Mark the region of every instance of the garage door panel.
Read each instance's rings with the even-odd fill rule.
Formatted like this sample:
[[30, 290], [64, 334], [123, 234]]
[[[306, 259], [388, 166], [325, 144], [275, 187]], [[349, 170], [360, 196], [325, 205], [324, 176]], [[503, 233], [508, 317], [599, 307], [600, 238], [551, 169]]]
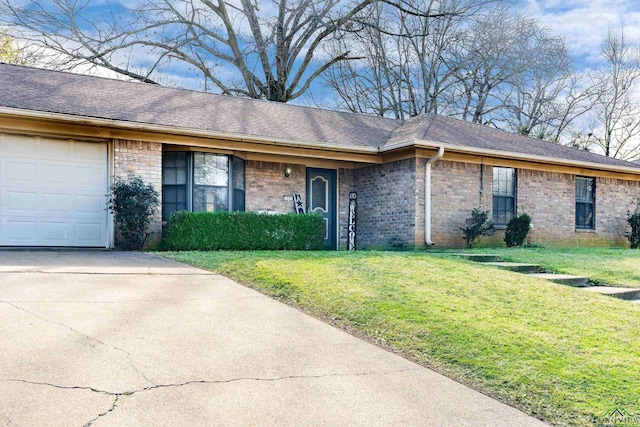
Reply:
[[38, 197], [37, 192], [15, 191], [8, 191], [5, 193], [6, 213], [21, 213], [31, 215], [38, 211]]
[[0, 152], [7, 155], [15, 154], [18, 155], [24, 154], [31, 155], [37, 153], [37, 137], [18, 135], [7, 135], [0, 140]]
[[98, 217], [106, 215], [105, 204], [106, 199], [104, 196], [78, 195], [75, 198], [75, 204], [74, 209], [78, 214], [98, 216]]
[[14, 135], [0, 134], [0, 246], [105, 246], [107, 242], [107, 144]]
[[68, 194], [50, 193], [40, 193], [39, 204], [39, 210], [43, 215], [60, 214], [64, 214], [71, 213], [73, 207], [72, 200], [72, 196]]
[[72, 143], [70, 140], [61, 140], [44, 138], [40, 138], [39, 141], [38, 148], [39, 154], [45, 158], [67, 158], [71, 157], [72, 153], [71, 149]]
[[5, 184], [10, 185], [27, 186], [35, 184], [37, 181], [37, 165], [32, 161], [27, 161], [8, 158], [5, 162], [5, 171], [4, 178]]
[[75, 166], [72, 173], [72, 181], [80, 187], [94, 187], [98, 186], [102, 189], [106, 178], [105, 177], [107, 172], [105, 167], [101, 165], [97, 165], [93, 166]]
[[102, 223], [85, 223], [77, 222], [75, 225], [76, 239], [78, 246], [99, 246], [105, 239], [105, 229]]
[[68, 185], [72, 183], [71, 178], [71, 167], [63, 164], [54, 164], [40, 163], [38, 170], [38, 182], [41, 187], [49, 187], [62, 184], [64, 185]]
[[74, 145], [74, 157], [85, 160], [94, 162], [100, 165], [103, 165], [104, 153], [104, 147], [99, 144], [76, 141]]
[[43, 245], [48, 245], [65, 246], [69, 241], [73, 241], [73, 235], [74, 227], [72, 222], [60, 221], [42, 221], [39, 225], [39, 238], [44, 242]]
[[37, 241], [37, 230], [38, 225], [37, 221], [29, 220], [5, 220], [2, 239], [8, 242], [5, 244], [14, 245], [34, 245]]

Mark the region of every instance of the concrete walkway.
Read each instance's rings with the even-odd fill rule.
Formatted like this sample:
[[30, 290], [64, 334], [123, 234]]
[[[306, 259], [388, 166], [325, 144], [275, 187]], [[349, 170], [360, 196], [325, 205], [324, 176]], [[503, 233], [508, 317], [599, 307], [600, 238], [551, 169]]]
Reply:
[[326, 425], [537, 426], [545, 424], [445, 377], [367, 343], [223, 277], [147, 254], [78, 251], [58, 252], [0, 251], [0, 426], [189, 426], [212, 425]]

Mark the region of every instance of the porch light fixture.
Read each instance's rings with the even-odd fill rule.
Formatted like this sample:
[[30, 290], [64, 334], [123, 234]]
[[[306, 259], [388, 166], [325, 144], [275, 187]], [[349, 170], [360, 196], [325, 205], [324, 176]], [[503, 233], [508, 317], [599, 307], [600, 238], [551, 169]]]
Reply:
[[288, 178], [289, 177], [290, 177], [292, 172], [292, 168], [290, 166], [286, 166], [284, 172], [284, 176]]

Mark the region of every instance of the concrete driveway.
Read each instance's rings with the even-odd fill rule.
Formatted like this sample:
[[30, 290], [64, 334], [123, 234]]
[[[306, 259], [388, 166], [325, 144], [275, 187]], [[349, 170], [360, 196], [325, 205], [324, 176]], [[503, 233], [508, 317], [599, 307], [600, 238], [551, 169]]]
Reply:
[[434, 372], [367, 343], [219, 275], [146, 254], [93, 251], [0, 251], [0, 426], [185, 426], [208, 425], [326, 425], [535, 426], [543, 423]]

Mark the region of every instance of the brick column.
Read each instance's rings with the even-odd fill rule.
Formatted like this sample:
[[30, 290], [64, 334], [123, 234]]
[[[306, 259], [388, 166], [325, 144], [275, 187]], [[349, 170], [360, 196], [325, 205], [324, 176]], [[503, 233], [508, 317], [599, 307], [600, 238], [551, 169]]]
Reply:
[[[132, 174], [141, 177], [145, 183], [150, 183], [159, 194], [162, 201], [162, 144], [160, 143], [116, 139], [114, 142], [114, 174], [116, 177], [125, 178]], [[151, 244], [158, 241], [161, 235], [162, 223], [161, 206], [159, 206], [150, 229], [153, 233], [147, 244]], [[116, 235], [116, 246], [118, 240]]]

